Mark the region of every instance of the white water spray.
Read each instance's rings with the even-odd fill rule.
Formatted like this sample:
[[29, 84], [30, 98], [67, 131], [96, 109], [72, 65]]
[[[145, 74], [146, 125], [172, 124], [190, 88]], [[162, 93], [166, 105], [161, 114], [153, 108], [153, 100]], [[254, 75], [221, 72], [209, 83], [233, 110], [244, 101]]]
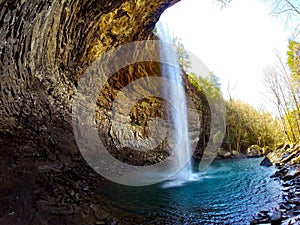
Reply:
[[[178, 60], [178, 56], [175, 48], [169, 48], [165, 49], [166, 45], [162, 44], [160, 49], [162, 61], [172, 61], [174, 66], [162, 64], [162, 76], [165, 78], [175, 82], [179, 89], [169, 89], [163, 90], [166, 99], [168, 99], [175, 104], [171, 110], [171, 116], [174, 124], [175, 134], [173, 138], [174, 143], [177, 143], [174, 155], [175, 160], [172, 166], [178, 171], [171, 179], [171, 180], [164, 185], [166, 187], [175, 186], [179, 186], [187, 181], [194, 180], [195, 176], [192, 171], [191, 158], [191, 150], [189, 136], [188, 131], [187, 112], [185, 92]], [[157, 32], [159, 37], [163, 42], [167, 42], [172, 45], [173, 43], [173, 39], [170, 35], [168, 27], [165, 23], [159, 21], [156, 26]]]

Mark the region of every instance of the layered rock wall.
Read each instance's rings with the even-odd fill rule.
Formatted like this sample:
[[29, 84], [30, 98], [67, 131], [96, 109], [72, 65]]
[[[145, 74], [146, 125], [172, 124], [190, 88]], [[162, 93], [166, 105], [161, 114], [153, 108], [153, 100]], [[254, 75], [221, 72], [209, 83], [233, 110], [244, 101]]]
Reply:
[[[119, 213], [115, 213], [104, 198], [95, 193], [103, 179], [92, 170], [83, 159], [75, 142], [72, 125], [72, 107], [79, 83], [86, 70], [96, 58], [121, 45], [135, 41], [156, 39], [152, 31], [162, 12], [179, 0], [134, 0], [130, 1], [122, 0], [109, 1], [101, 0], [2, 0], [0, 4], [0, 155], [0, 221], [4, 224], [41, 224], [105, 224], [116, 223], [118, 217], [123, 217]], [[114, 157], [131, 164], [139, 165], [152, 164], [167, 157], [170, 153], [161, 146], [157, 147], [153, 153], [147, 155], [130, 149], [125, 149], [119, 144], [125, 141], [122, 122], [118, 123], [121, 136], [111, 131], [111, 108], [116, 95], [127, 85], [138, 78], [152, 76], [160, 76], [160, 64], [156, 62], [141, 62], [122, 69], [109, 79], [99, 96], [95, 109], [95, 123], [104, 142]], [[148, 123], [149, 119], [157, 116], [167, 120], [165, 107], [168, 103], [153, 95], [138, 102], [125, 117], [130, 119], [133, 134], [142, 139], [150, 135]], [[191, 134], [194, 144], [201, 150], [208, 140], [210, 119], [209, 110], [205, 96], [188, 83], [186, 76], [183, 75], [187, 95], [192, 98], [199, 113], [201, 130], [200, 135]], [[196, 151], [195, 156], [201, 159], [202, 151]], [[194, 118], [189, 117], [190, 126], [195, 125]]]
[[27, 134], [31, 136], [50, 136], [50, 142], [54, 142], [62, 147], [67, 145], [58, 138], [72, 133], [70, 123], [70, 116], [73, 96], [81, 74], [94, 59], [104, 52], [117, 46], [133, 41], [146, 39], [150, 36], [153, 28], [161, 12], [176, 1], [134, 1], [128, 2], [122, 1], [34, 1], [1, 1], [0, 14], [1, 32], [0, 57], [1, 79], [0, 83], [1, 103], [0, 111], [1, 115], [0, 122], [0, 129], [3, 134], [10, 134], [20, 136]]
[[[156, 39], [152, 31], [162, 12], [168, 7], [174, 4], [179, 0], [133, 1], [71, 0], [35, 1], [31, 0], [23, 1], [15, 1], [3, 0], [0, 4], [0, 39], [0, 61], [1, 75], [0, 86], [1, 104], [0, 131], [2, 137], [14, 137], [20, 139], [32, 139], [43, 157], [60, 158], [64, 155], [79, 154], [73, 136], [71, 115], [73, 100], [80, 78], [89, 65], [99, 56], [116, 47], [134, 41]], [[99, 97], [97, 112], [97, 122], [108, 145], [113, 146], [125, 140], [111, 140], [114, 135], [110, 131], [109, 111], [114, 98], [120, 90], [135, 79], [146, 76], [160, 76], [160, 67], [158, 63], [152, 62], [146, 62], [132, 65], [118, 72], [107, 84], [106, 92]], [[156, 98], [149, 98], [142, 102], [131, 111], [131, 122], [138, 125], [135, 130], [141, 137], [148, 135], [147, 120], [155, 116], [164, 117], [164, 102]], [[187, 93], [193, 95], [200, 113], [202, 130], [202, 140], [207, 139], [208, 134], [209, 118], [202, 117], [204, 111], [209, 112], [208, 108], [203, 106], [207, 103], [204, 96], [189, 85], [185, 76]], [[130, 154], [117, 152], [115, 157], [123, 158]], [[168, 153], [161, 153], [159, 157], [165, 157]], [[205, 140], [197, 146], [205, 146]], [[146, 163], [147, 159], [141, 162]], [[198, 137], [194, 137], [196, 142]]]

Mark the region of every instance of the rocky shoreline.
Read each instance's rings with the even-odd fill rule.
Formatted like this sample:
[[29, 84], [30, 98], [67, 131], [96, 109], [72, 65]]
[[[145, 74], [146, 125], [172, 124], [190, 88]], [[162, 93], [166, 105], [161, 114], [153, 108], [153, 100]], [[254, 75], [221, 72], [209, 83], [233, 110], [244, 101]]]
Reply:
[[[0, 141], [0, 177], [1, 181], [0, 194], [0, 224], [12, 225], [17, 224], [95, 224], [140, 224], [143, 219], [134, 216], [132, 212], [128, 212], [113, 205], [104, 197], [98, 195], [97, 190], [105, 181], [84, 162], [80, 154], [72, 157], [65, 163], [55, 160], [43, 160], [38, 150], [39, 148], [34, 140], [29, 140], [20, 142], [16, 139], [8, 139]], [[282, 198], [277, 208], [261, 211], [254, 215], [251, 224], [300, 224], [300, 163], [294, 163], [297, 156], [298, 147], [296, 146], [293, 151], [285, 151], [285, 154], [275, 163], [278, 170], [271, 178], [278, 179], [282, 186]]]
[[253, 220], [249, 224], [260, 224], [264, 223], [279, 224], [300, 224], [300, 164], [291, 166], [292, 165], [279, 166], [277, 171], [270, 177], [274, 179], [278, 179], [282, 186], [282, 198], [280, 201], [279, 206], [270, 210], [264, 210], [260, 211], [253, 216]]
[[266, 224], [266, 223], [274, 225], [278, 224], [289, 225], [296, 224], [300, 224], [300, 165], [299, 160], [300, 148], [300, 144], [285, 144], [271, 153], [266, 156], [260, 165], [269, 166], [273, 164], [276, 166], [277, 170], [270, 178], [276, 179], [280, 182], [282, 187], [281, 192], [281, 198], [279, 202], [278, 207], [267, 210], [263, 210], [258, 212], [254, 215], [252, 220], [249, 224]]

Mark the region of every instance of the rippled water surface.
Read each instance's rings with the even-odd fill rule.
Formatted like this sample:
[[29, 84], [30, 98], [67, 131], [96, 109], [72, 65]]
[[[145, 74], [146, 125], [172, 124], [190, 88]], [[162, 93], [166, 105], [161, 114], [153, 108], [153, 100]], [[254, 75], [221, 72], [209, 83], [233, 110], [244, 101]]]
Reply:
[[101, 186], [99, 194], [106, 197], [115, 207], [127, 212], [124, 216], [127, 221], [146, 224], [249, 224], [254, 213], [263, 209], [269, 209], [276, 205], [280, 198], [280, 189], [279, 182], [269, 178], [271, 174], [276, 170], [272, 167], [270, 168], [259, 166], [261, 158], [253, 159], [227, 160], [218, 160], [214, 162], [208, 170], [200, 174], [198, 180], [186, 183], [179, 187], [162, 188], [166, 185], [162, 183], [154, 185], [142, 187], [132, 187], [115, 184], [108, 182]]

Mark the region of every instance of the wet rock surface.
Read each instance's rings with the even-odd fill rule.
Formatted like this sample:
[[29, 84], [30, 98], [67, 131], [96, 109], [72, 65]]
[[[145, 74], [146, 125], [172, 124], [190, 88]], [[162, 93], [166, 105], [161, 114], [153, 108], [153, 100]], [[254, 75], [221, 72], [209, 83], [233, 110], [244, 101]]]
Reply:
[[263, 160], [262, 160], [260, 164], [261, 166], [265, 166], [269, 167], [273, 165], [267, 156], [265, 156]]
[[[72, 111], [75, 95], [82, 77], [89, 76], [85, 72], [97, 58], [116, 48], [133, 42], [158, 39], [153, 33], [155, 25], [163, 11], [180, 0], [136, 1], [119, 0], [115, 1], [90, 0], [44, 1], [16, 1], [2, 0], [0, 4], [0, 20], [3, 26], [0, 27], [0, 62], [1, 68], [0, 93], [1, 97], [0, 106], [0, 133], [18, 137], [26, 135], [38, 139], [39, 145], [43, 147], [43, 154], [47, 159], [63, 161], [70, 155], [78, 155], [72, 128]], [[92, 125], [96, 124], [103, 141], [112, 155], [119, 160], [136, 166], [156, 164], [170, 155], [166, 150], [167, 143], [163, 143], [149, 154], [145, 151], [136, 151], [126, 145], [133, 137], [137, 137], [137, 142], [145, 142], [146, 148], [151, 142], [144, 141], [149, 137], [149, 121], [156, 117], [165, 118], [164, 101], [153, 96], [143, 98], [128, 114], [122, 113], [128, 101], [122, 101], [119, 120], [112, 120], [112, 106], [116, 98], [128, 84], [141, 78], [157, 76], [161, 77], [160, 62], [140, 62], [131, 64], [115, 73], [111, 78], [107, 79], [100, 92], [96, 104], [91, 106], [95, 112], [95, 121], [89, 121]], [[198, 129], [201, 125], [201, 134], [191, 131], [192, 142], [197, 150], [194, 156], [200, 159], [210, 133], [210, 117], [208, 104], [205, 96], [194, 88], [188, 81], [187, 76], [183, 75], [186, 91], [195, 103], [199, 116], [200, 124], [195, 123], [196, 118], [189, 118], [189, 123]], [[139, 62], [140, 54], [150, 54], [154, 53], [146, 47], [139, 51], [134, 51], [133, 62]], [[110, 71], [112, 67], [122, 63], [122, 59], [116, 58], [113, 63], [109, 62], [103, 63], [104, 71]], [[147, 89], [138, 84], [134, 89], [142, 95]], [[98, 68], [94, 70], [99, 74], [106, 74]], [[82, 126], [89, 125], [79, 122]], [[113, 124], [117, 129], [113, 130]]]
[[291, 164], [291, 165], [300, 163], [300, 143], [286, 143], [279, 146], [278, 146], [276, 150], [268, 154], [268, 157], [272, 163], [279, 166], [281, 165], [282, 166], [286, 164]]
[[[0, 20], [2, 25], [0, 29], [0, 62], [1, 68], [0, 93], [1, 97], [0, 108], [0, 224], [118, 224], [120, 215], [114, 211], [104, 198], [98, 198], [94, 190], [99, 188], [103, 179], [91, 169], [82, 157], [76, 145], [72, 127], [72, 108], [78, 84], [84, 72], [96, 58], [109, 51], [130, 42], [156, 39], [152, 31], [162, 12], [179, 0], [137, 1], [118, 0], [114, 1], [90, 0], [16, 1], [2, 0], [0, 4]], [[103, 137], [112, 154], [119, 160], [137, 165], [154, 164], [165, 158], [168, 153], [160, 151], [149, 155], [144, 154], [134, 155], [131, 149], [120, 148], [117, 144], [129, 137], [116, 138], [115, 133], [111, 132], [111, 105], [119, 91], [133, 81], [142, 77], [153, 76], [160, 76], [160, 67], [158, 63], [148, 62], [131, 65], [117, 72], [107, 83], [98, 99], [96, 111], [96, 122], [99, 126], [99, 135]], [[149, 134], [148, 120], [156, 116], [162, 116], [164, 110], [159, 106], [163, 101], [148, 97], [139, 103], [129, 115], [134, 134], [143, 138]], [[200, 135], [193, 137], [197, 149], [203, 149], [209, 135], [209, 120], [207, 110], [207, 100], [192, 87], [185, 76], [184, 80], [187, 93], [198, 103], [197, 108], [203, 128]], [[194, 158], [201, 158], [203, 152], [195, 151]], [[121, 120], [118, 127], [124, 127]]]
[[[17, 138], [13, 139], [0, 140], [0, 177], [1, 181], [0, 190], [0, 224], [11, 225], [22, 224], [39, 224], [43, 225], [58, 224], [117, 224], [121, 221], [112, 212], [106, 201], [95, 194], [103, 179], [86, 165], [80, 156], [73, 158], [69, 164], [46, 160], [39, 154], [39, 148], [36, 144], [35, 140], [27, 140], [26, 144], [22, 148]], [[24, 140], [21, 140], [23, 144], [25, 144]], [[26, 154], [23, 153], [26, 149]]]
[[282, 185], [282, 196], [278, 207], [268, 210], [264, 210], [257, 213], [252, 218], [251, 224], [266, 224], [264, 223], [271, 224], [300, 224], [300, 164], [291, 165], [287, 163], [286, 165], [277, 167], [278, 169], [270, 178], [277, 179]]

